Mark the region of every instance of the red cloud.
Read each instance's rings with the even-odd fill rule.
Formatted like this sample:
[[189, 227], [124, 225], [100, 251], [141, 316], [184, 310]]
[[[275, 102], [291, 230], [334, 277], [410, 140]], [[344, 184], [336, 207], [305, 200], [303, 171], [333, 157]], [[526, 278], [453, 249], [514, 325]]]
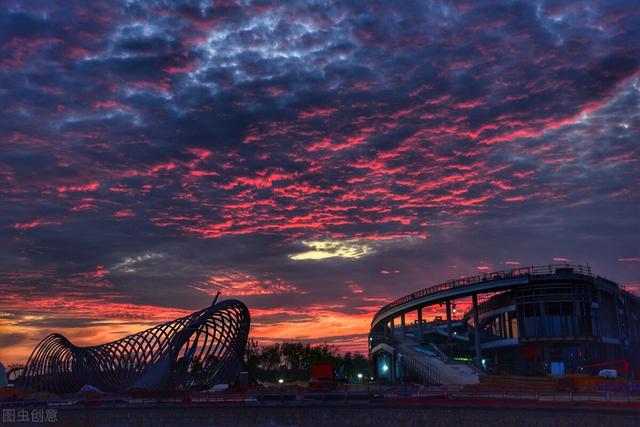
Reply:
[[226, 295], [231, 296], [266, 295], [289, 293], [303, 293], [296, 286], [283, 282], [281, 279], [268, 277], [264, 278], [259, 278], [254, 275], [237, 271], [230, 271], [210, 275], [207, 280], [198, 284], [191, 286], [195, 289], [210, 295], [215, 295], [219, 291]]
[[357, 283], [354, 281], [350, 280], [346, 282], [347, 286], [351, 291], [354, 294], [360, 294], [364, 293], [364, 289]]
[[316, 108], [311, 110], [301, 112], [297, 115], [300, 119], [305, 120], [314, 118], [319, 117], [325, 118], [330, 116], [339, 110], [333, 108]]
[[57, 225], [61, 224], [61, 222], [49, 220], [40, 219], [36, 219], [31, 221], [19, 223], [15, 223], [12, 228], [23, 230], [27, 230], [39, 227], [46, 225]]
[[87, 184], [71, 185], [59, 186], [55, 188], [59, 193], [76, 192], [89, 192], [96, 191], [100, 187], [100, 183], [96, 181]]
[[113, 215], [114, 217], [119, 218], [132, 217], [136, 215], [134, 211], [131, 209], [124, 209], [122, 210], [116, 211]]

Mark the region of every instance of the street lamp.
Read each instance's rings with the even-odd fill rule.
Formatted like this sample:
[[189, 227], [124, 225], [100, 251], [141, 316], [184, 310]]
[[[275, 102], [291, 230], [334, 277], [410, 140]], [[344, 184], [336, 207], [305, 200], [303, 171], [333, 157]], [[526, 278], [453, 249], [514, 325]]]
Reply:
[[279, 384], [283, 384], [284, 383], [284, 379], [280, 378], [279, 377], [278, 382]]
[[362, 373], [358, 373], [357, 376], [357, 377], [360, 383], [361, 382], [362, 382], [363, 375]]

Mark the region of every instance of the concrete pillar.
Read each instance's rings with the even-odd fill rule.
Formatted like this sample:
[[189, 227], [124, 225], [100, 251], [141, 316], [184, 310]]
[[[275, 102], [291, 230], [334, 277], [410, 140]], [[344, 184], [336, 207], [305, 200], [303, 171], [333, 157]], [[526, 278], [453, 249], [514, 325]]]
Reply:
[[504, 313], [503, 312], [501, 317], [502, 321], [502, 337], [505, 338], [510, 338], [508, 337], [507, 324], [507, 312]]
[[478, 307], [477, 294], [473, 294], [472, 296], [473, 310], [472, 308], [473, 314], [475, 332], [474, 334], [475, 340], [475, 344], [476, 366], [480, 369], [482, 369], [482, 363], [481, 359], [482, 359], [480, 343], [480, 324], [479, 320]]
[[392, 339], [395, 335], [395, 320], [393, 317], [390, 322], [390, 332]]
[[370, 354], [368, 364], [368, 370], [369, 378], [367, 378], [367, 381], [373, 378], [377, 381], [378, 378], [376, 370], [377, 364], [377, 356], [374, 354]]
[[[508, 334], [508, 338], [514, 338], [512, 320], [514, 319], [510, 319], [510, 312], [506, 313], [505, 314], [505, 319], [507, 324]], [[517, 314], [516, 315], [515, 318], [517, 322]], [[518, 312], [516, 310], [515, 314], [516, 313]]]
[[618, 295], [617, 291], [612, 294], [614, 299], [615, 304], [615, 308], [617, 327], [617, 334], [621, 347], [623, 344], [623, 339], [622, 326], [620, 320], [620, 312], [619, 314], [620, 307]]
[[390, 367], [389, 365], [390, 373], [390, 381], [395, 384], [396, 378], [396, 359], [395, 352], [396, 354], [395, 350], [390, 356]]
[[405, 317], [405, 313], [401, 314], [401, 335], [403, 338], [406, 337], [406, 328]]
[[447, 328], [447, 332], [448, 340], [450, 341], [452, 340], [452, 336], [451, 313], [451, 301], [447, 299], [446, 304], [446, 314]]
[[422, 307], [417, 308], [418, 326], [418, 342], [421, 342], [423, 338], [423, 316]]

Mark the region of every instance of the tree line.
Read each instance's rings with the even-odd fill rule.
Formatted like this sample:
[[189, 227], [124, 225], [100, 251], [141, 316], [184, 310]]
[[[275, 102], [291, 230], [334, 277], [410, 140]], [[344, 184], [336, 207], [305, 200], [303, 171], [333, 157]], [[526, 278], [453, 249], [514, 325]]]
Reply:
[[325, 362], [332, 363], [338, 372], [340, 379], [350, 382], [362, 381], [358, 374], [366, 379], [368, 370], [368, 362], [366, 357], [359, 353], [352, 354], [350, 351], [340, 355], [336, 346], [325, 344], [304, 344], [300, 342], [284, 342], [265, 345], [261, 345], [255, 340], [249, 340], [245, 353], [245, 366], [253, 383], [276, 382], [280, 379], [287, 381], [309, 381], [311, 367], [315, 364]]

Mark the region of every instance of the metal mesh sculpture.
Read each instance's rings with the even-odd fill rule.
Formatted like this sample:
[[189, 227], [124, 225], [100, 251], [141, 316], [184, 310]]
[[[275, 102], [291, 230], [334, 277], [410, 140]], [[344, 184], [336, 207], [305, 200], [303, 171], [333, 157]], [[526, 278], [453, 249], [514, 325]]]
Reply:
[[241, 366], [249, 331], [250, 317], [248, 309], [242, 302], [235, 300], [226, 300], [186, 316], [106, 344], [90, 347], [80, 347], [73, 345], [66, 337], [55, 333], [48, 336], [35, 348], [18, 381], [18, 386], [24, 390], [60, 393], [78, 392], [83, 385], [90, 385], [104, 391], [122, 391], [139, 389], [154, 390], [169, 390], [179, 388], [206, 388], [219, 383], [227, 383], [233, 379]]

